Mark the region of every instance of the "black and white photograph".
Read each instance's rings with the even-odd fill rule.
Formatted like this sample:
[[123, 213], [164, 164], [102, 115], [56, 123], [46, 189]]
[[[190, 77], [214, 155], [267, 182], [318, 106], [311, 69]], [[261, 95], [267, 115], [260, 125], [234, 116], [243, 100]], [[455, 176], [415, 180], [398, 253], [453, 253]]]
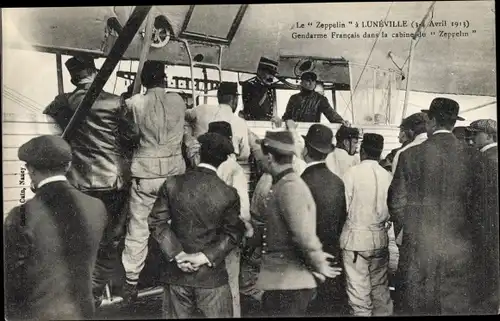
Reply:
[[435, 1], [408, 1], [224, 4], [5, 7], [1, 8], [4, 320], [143, 320], [147, 319], [500, 315], [500, 287], [495, 0]]

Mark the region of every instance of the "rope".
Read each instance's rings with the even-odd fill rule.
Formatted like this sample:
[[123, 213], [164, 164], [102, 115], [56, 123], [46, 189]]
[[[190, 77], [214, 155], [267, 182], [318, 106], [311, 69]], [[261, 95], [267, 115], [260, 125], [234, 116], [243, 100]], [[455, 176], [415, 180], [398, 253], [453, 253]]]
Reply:
[[[394, 1], [392, 1], [389, 7], [383, 22], [379, 31], [378, 35], [373, 44], [369, 54], [361, 72], [361, 73], [358, 78], [356, 85], [353, 90], [352, 93], [351, 98], [347, 107], [351, 104], [354, 96], [363, 74], [368, 64], [369, 60], [378, 41], [380, 37], [382, 31], [384, 27], [386, 21], [391, 10], [392, 6], [394, 3]], [[345, 114], [345, 109], [344, 112]]]

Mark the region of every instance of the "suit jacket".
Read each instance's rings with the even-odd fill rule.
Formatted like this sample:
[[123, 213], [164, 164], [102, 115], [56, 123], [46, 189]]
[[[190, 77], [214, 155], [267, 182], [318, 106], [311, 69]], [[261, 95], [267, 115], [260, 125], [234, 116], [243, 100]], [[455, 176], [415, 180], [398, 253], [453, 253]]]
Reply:
[[347, 216], [344, 184], [342, 180], [328, 169], [325, 163], [319, 163], [309, 167], [302, 173], [301, 177], [309, 188], [316, 204], [316, 210], [317, 234], [323, 246], [323, 250], [338, 257], [340, 252], [339, 241], [340, 235]]
[[39, 188], [35, 196], [24, 204], [13, 209], [4, 222], [7, 312], [7, 318], [52, 320], [59, 319], [87, 319], [93, 317], [94, 309], [91, 277], [99, 245], [106, 223], [107, 214], [103, 203], [99, 200], [84, 194], [76, 189], [67, 182], [51, 182]]
[[316, 234], [316, 206], [310, 190], [301, 178], [290, 168], [273, 179], [273, 184], [267, 198], [265, 206], [265, 213], [262, 218], [265, 222], [263, 236], [261, 265], [256, 288], [263, 290], [291, 290], [316, 288], [317, 284], [312, 272], [320, 261], [322, 253], [322, 245]]
[[283, 120], [293, 119], [296, 122], [320, 122], [321, 118], [321, 114], [324, 114], [331, 123], [340, 123], [344, 120], [330, 105], [326, 97], [314, 91], [310, 92], [300, 91], [302, 92], [292, 95], [290, 98], [283, 116]]
[[[127, 187], [125, 181], [129, 166], [126, 161], [123, 150], [118, 137], [119, 127], [122, 120], [122, 108], [119, 96], [102, 91], [96, 99], [86, 118], [77, 128], [68, 142], [71, 146], [73, 155], [72, 164], [67, 176], [71, 183], [80, 190], [99, 191], [119, 190]], [[63, 131], [90, 87], [90, 83], [79, 85], [74, 92], [60, 95], [44, 110], [44, 114], [51, 116], [58, 123]]]
[[439, 133], [433, 135], [424, 142], [401, 153], [388, 194], [388, 205], [397, 235], [402, 226], [404, 230], [402, 244], [400, 250], [400, 263], [403, 303], [406, 314], [465, 314], [471, 312], [471, 285], [468, 281], [472, 271], [471, 266], [473, 247], [471, 231], [474, 227], [471, 222], [468, 207], [470, 176], [471, 170], [470, 155], [465, 146], [450, 133]]
[[500, 262], [499, 253], [499, 216], [498, 193], [498, 148], [495, 146], [483, 152], [477, 151], [474, 160], [474, 170], [475, 178], [473, 182], [473, 192], [471, 199], [473, 202], [471, 211], [476, 224], [477, 229], [475, 232], [475, 259], [476, 267], [473, 271], [477, 271], [475, 283], [477, 292], [475, 298], [475, 302], [477, 305], [477, 312], [481, 314], [496, 314], [498, 311], [499, 297], [499, 280], [500, 276], [499, 267]]
[[[241, 241], [244, 231], [244, 225], [239, 218], [240, 210], [240, 201], [236, 190], [223, 182], [212, 169], [198, 167], [192, 170], [188, 170], [185, 174], [168, 178], [162, 186], [149, 218], [149, 227], [154, 238], [170, 262], [164, 268], [163, 279], [166, 283], [171, 284], [204, 288], [214, 288], [228, 283], [228, 277], [224, 262], [225, 258]], [[178, 268], [174, 258], [182, 251], [189, 253], [203, 252], [211, 262], [212, 266], [204, 265], [195, 273], [185, 273]]]
[[243, 111], [246, 120], [263, 121], [271, 120], [273, 116], [273, 107], [276, 100], [274, 92], [272, 88], [263, 84], [257, 77], [254, 77], [246, 81], [241, 84], [242, 88]]

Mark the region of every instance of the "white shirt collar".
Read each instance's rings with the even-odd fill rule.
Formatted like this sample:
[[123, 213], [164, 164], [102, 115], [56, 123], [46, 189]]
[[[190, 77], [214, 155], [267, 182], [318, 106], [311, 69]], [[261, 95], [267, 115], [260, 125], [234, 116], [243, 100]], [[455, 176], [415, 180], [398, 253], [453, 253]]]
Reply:
[[310, 167], [318, 164], [325, 163], [325, 161], [312, 161], [314, 162], [307, 163], [304, 169], [304, 170]]
[[213, 172], [217, 172], [217, 169], [213, 166], [209, 164], [205, 163], [201, 163], [197, 166], [200, 167], [201, 167], [209, 169], [215, 171]]
[[414, 140], [415, 141], [425, 141], [428, 137], [427, 138], [427, 133], [422, 133], [418, 135], [417, 135]]
[[494, 147], [497, 146], [497, 143], [495, 142], [493, 143], [488, 144], [480, 149], [480, 152], [484, 152], [489, 149]]
[[42, 180], [39, 184], [38, 183], [37, 189], [41, 188], [42, 186], [52, 182], [61, 181], [67, 181], [67, 178], [63, 175], [55, 175], [57, 176], [52, 176]]
[[433, 132], [433, 135], [440, 133], [450, 133], [451, 135], [452, 131], [443, 129], [439, 129], [441, 130], [435, 130], [437, 131]]

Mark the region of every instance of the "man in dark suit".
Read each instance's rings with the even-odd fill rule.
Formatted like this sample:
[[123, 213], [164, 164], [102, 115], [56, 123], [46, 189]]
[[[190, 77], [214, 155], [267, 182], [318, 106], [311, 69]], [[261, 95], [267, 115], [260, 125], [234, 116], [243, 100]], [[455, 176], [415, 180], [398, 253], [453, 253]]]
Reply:
[[471, 167], [469, 154], [465, 145], [452, 134], [452, 129], [457, 120], [464, 120], [458, 116], [459, 108], [458, 102], [445, 98], [436, 98], [431, 103], [429, 110], [422, 110], [430, 116], [427, 125], [428, 138], [425, 142], [407, 149], [400, 156], [388, 195], [388, 203], [391, 219], [394, 223], [396, 236], [404, 228], [402, 244], [400, 248], [401, 296], [403, 313], [410, 315], [422, 315], [467, 314], [472, 312], [472, 285], [469, 281], [471, 275], [475, 273], [472, 268], [473, 251], [472, 232], [476, 226], [471, 225], [470, 213], [467, 209]]
[[102, 202], [79, 191], [68, 183], [65, 176], [72, 158], [70, 146], [59, 136], [46, 135], [34, 138], [19, 148], [18, 155], [19, 159], [26, 162], [26, 166], [36, 192], [35, 197], [10, 211], [4, 223], [5, 248], [6, 319], [26, 319], [45, 320], [68, 319], [91, 319], [95, 311], [92, 292], [92, 272], [99, 245], [106, 223], [106, 210]]
[[500, 296], [499, 291], [499, 260], [499, 214], [498, 191], [498, 162], [497, 129], [496, 121], [489, 119], [481, 119], [471, 123], [468, 129], [472, 134], [474, 145], [477, 149], [473, 167], [475, 175], [473, 182], [473, 193], [470, 198], [473, 202], [471, 213], [478, 224], [475, 249], [476, 259], [477, 281], [475, 281], [477, 293], [475, 300], [477, 312], [481, 314], [498, 314]]
[[217, 168], [234, 150], [230, 140], [218, 133], [206, 133], [198, 138], [201, 145], [200, 152], [200, 163], [198, 167], [183, 174], [168, 178], [160, 189], [158, 198], [149, 217], [149, 227], [154, 238], [159, 244], [170, 263], [163, 267], [164, 271], [165, 292], [163, 306], [163, 312], [165, 319], [194, 317], [196, 308], [206, 317], [212, 318], [233, 317], [232, 298], [224, 259], [241, 241], [245, 228], [239, 217], [240, 211], [240, 201], [236, 190], [223, 182], [217, 175]]
[[[333, 134], [330, 128], [320, 124], [313, 124], [304, 138], [305, 143], [304, 156], [307, 166], [301, 176], [309, 188], [316, 204], [316, 232], [323, 246], [323, 250], [334, 255], [341, 266], [340, 260], [341, 256], [339, 241], [340, 235], [347, 216], [344, 182], [327, 168], [325, 161], [328, 154], [333, 151]], [[332, 279], [327, 279], [325, 283], [318, 285], [316, 298], [309, 307], [311, 314], [327, 316], [341, 315], [347, 312], [347, 299], [344, 278], [339, 277]]]
[[264, 139], [260, 141], [268, 166], [269, 171], [273, 178], [273, 182], [264, 205], [265, 211], [262, 217], [265, 223], [262, 229], [262, 255], [256, 288], [265, 291], [262, 298], [263, 312], [265, 316], [304, 316], [308, 306], [314, 296], [317, 285], [316, 277], [322, 282], [327, 278], [334, 278], [340, 274], [340, 269], [330, 265], [329, 259], [333, 259], [332, 255], [323, 251], [321, 242], [316, 234], [316, 206], [312, 195], [306, 184], [292, 168], [292, 160], [295, 153], [295, 147], [292, 134], [288, 131], [267, 132]]

